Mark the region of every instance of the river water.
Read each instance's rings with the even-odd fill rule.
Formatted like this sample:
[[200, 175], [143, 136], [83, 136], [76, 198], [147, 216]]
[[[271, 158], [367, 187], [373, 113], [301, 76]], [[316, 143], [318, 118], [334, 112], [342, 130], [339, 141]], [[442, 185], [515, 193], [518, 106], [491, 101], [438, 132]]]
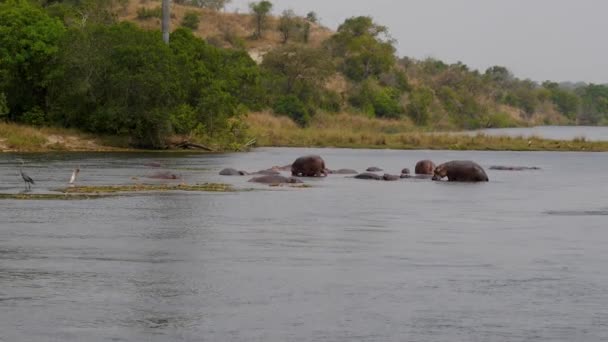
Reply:
[[[164, 182], [144, 178], [158, 169], [182, 174], [184, 182], [228, 182], [241, 189], [254, 187], [255, 191], [224, 193], [173, 192], [87, 200], [0, 201], [0, 341], [266, 341], [608, 341], [608, 190], [608, 153], [394, 151], [388, 150], [294, 149], [278, 148], [226, 155], [182, 154], [0, 154], [0, 192], [16, 193], [24, 189], [18, 174], [19, 159], [25, 160], [25, 170], [36, 182], [32, 192], [47, 192], [65, 185], [74, 166], [81, 165], [80, 184], [128, 184], [138, 182]], [[292, 162], [298, 155], [321, 153], [330, 168], [364, 169], [376, 165], [393, 174], [426, 158], [439, 162], [455, 159], [473, 159], [486, 168], [491, 182], [480, 184], [460, 184], [411, 179], [394, 182], [366, 181], [334, 175], [306, 181], [313, 187], [303, 189], [267, 187], [246, 182], [249, 177], [223, 177], [216, 174], [226, 166], [252, 171]], [[488, 170], [491, 165], [538, 166], [541, 170], [516, 172]], [[159, 169], [143, 166], [151, 161], [163, 164]]]

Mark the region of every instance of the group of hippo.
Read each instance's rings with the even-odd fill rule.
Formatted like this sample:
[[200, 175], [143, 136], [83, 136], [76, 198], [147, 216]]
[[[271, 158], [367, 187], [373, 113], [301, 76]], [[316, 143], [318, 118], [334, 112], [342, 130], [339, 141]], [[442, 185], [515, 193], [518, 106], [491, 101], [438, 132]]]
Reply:
[[[375, 167], [370, 167], [363, 173], [359, 173], [355, 170], [347, 169], [331, 170], [326, 167], [325, 162], [319, 155], [308, 155], [297, 158], [291, 165], [281, 166], [276, 166], [269, 169], [260, 171], [253, 173], [249, 173], [231, 168], [221, 170], [219, 174], [226, 176], [238, 176], [253, 175], [257, 176], [248, 181], [257, 183], [270, 184], [278, 184], [303, 183], [300, 179], [295, 177], [324, 177], [330, 174], [354, 175], [353, 178], [360, 179], [394, 181], [404, 178], [416, 178], [431, 179], [435, 181], [439, 181], [447, 177], [447, 180], [453, 182], [487, 182], [489, 179], [483, 168], [473, 161], [463, 160], [456, 160], [447, 162], [436, 166], [431, 160], [422, 160], [417, 163], [414, 170], [415, 175], [410, 175], [410, 170], [406, 168], [401, 171], [401, 175], [394, 175], [388, 174], [380, 175], [373, 172], [382, 172], [382, 169]], [[291, 171], [291, 177], [285, 177], [280, 174], [281, 171]]]

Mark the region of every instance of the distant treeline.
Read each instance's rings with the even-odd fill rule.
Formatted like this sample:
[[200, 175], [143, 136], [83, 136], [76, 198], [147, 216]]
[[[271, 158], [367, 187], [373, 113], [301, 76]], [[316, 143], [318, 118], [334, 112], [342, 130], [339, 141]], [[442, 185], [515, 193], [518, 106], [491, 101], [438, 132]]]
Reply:
[[[128, 5], [128, 0], [0, 0], [0, 119], [35, 125], [55, 125], [78, 128], [94, 133], [131, 136], [134, 144], [143, 147], [161, 148], [165, 146], [167, 137], [176, 134], [185, 135], [231, 148], [247, 140], [247, 130], [241, 117], [248, 112], [268, 109], [290, 117], [304, 127], [319, 112], [352, 112], [370, 116], [410, 120], [419, 126], [455, 128], [500, 127], [520, 124], [513, 111], [525, 120], [540, 112], [552, 112], [567, 123], [608, 124], [608, 87], [604, 85], [582, 85], [572, 89], [549, 81], [540, 85], [530, 81], [516, 79], [506, 68], [495, 66], [481, 73], [460, 63], [449, 65], [437, 60], [418, 61], [396, 56], [394, 42], [385, 27], [374, 23], [370, 17], [354, 17], [346, 20], [331, 37], [318, 46], [308, 43], [311, 26], [317, 24], [317, 16], [312, 11], [304, 18], [297, 17], [292, 11], [284, 11], [275, 28], [268, 26], [268, 17], [273, 5], [266, 0], [251, 4], [252, 31], [249, 40], [262, 39], [266, 30], [277, 30], [283, 41], [265, 55], [260, 66], [251, 59], [245, 48], [226, 49], [212, 45], [193, 34], [202, 18], [197, 12], [188, 12], [182, 21], [182, 26], [172, 32], [169, 45], [163, 43], [160, 31], [140, 29], [135, 23], [117, 22], [115, 11]], [[226, 1], [197, 1], [196, 6], [220, 9]]]

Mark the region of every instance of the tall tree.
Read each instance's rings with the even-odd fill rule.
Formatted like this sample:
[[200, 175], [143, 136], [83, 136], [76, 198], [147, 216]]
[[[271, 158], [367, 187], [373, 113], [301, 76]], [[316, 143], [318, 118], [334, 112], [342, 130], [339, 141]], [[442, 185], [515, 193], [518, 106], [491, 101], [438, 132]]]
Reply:
[[255, 27], [254, 38], [258, 39], [262, 38], [263, 31], [267, 23], [267, 19], [268, 15], [272, 9], [273, 5], [270, 1], [262, 0], [264, 1], [254, 2], [249, 4], [250, 9], [254, 19]]
[[334, 56], [343, 60], [342, 65], [342, 71], [350, 78], [357, 81], [363, 80], [371, 76], [378, 76], [383, 73], [389, 71], [394, 65], [396, 61], [395, 54], [394, 41], [390, 36], [386, 27], [374, 23], [370, 17], [361, 16], [347, 19], [344, 23], [340, 25], [336, 34], [330, 38], [327, 44], [329, 49]]

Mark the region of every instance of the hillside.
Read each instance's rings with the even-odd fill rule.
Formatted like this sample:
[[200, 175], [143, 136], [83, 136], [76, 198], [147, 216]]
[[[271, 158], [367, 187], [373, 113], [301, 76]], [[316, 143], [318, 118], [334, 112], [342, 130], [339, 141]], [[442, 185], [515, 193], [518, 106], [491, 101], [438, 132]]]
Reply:
[[[254, 29], [254, 18], [248, 13], [232, 13], [178, 4], [171, 2], [171, 25], [172, 29], [180, 27], [184, 17], [188, 12], [197, 13], [201, 19], [197, 29], [192, 30], [195, 35], [202, 38], [215, 45], [225, 48], [245, 48], [254, 60], [261, 62], [263, 54], [281, 45], [282, 38], [280, 32], [276, 29], [279, 23], [279, 17], [271, 15], [268, 18], [268, 29], [261, 39], [251, 39]], [[137, 23], [140, 27], [152, 30], [158, 30], [161, 25], [160, 17], [138, 18], [138, 10], [145, 8], [152, 11], [160, 11], [160, 1], [148, 0], [129, 0], [127, 6], [121, 8], [117, 12], [119, 20]], [[327, 28], [311, 22], [310, 38], [308, 44], [315, 47], [320, 47], [321, 43], [330, 37], [334, 32]]]

